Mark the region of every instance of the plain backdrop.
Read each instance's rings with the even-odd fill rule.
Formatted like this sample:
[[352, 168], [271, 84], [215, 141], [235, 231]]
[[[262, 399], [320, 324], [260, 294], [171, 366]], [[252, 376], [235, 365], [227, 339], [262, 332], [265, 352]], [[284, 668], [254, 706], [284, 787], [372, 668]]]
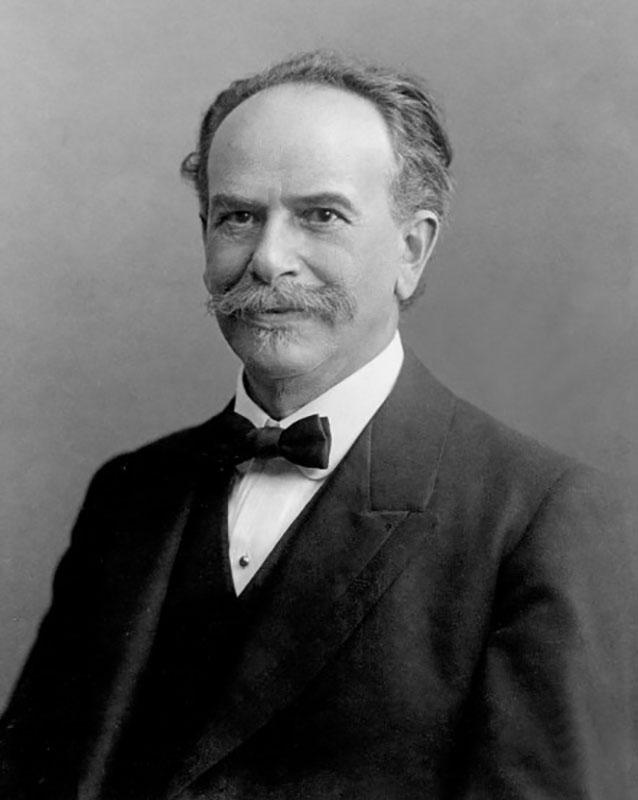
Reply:
[[203, 264], [195, 199], [177, 174], [180, 160], [193, 146], [200, 113], [226, 83], [300, 49], [335, 46], [422, 73], [442, 100], [455, 150], [456, 195], [453, 218], [431, 266], [428, 293], [404, 319], [404, 337], [435, 373], [456, 391], [521, 430], [593, 464], [618, 473], [638, 473], [638, 289], [635, 216], [638, 210], [638, 4], [631, 0], [135, 0], [4, 0], [0, 11], [1, 327], [2, 422], [0, 472], [0, 703], [6, 698], [49, 600], [52, 571], [68, 541], [69, 529], [93, 470], [109, 456], [212, 414], [231, 394], [237, 366], [204, 309]]

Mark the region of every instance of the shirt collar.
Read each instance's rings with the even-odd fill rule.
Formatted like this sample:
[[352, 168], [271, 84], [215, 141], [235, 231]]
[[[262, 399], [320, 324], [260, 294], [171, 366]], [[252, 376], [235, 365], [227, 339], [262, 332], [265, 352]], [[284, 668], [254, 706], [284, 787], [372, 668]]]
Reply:
[[329, 418], [332, 440], [329, 464], [326, 469], [297, 467], [305, 476], [313, 480], [323, 480], [333, 471], [390, 393], [400, 372], [404, 355], [400, 335], [397, 329], [392, 340], [380, 353], [358, 370], [284, 419], [275, 421], [249, 397], [244, 386], [243, 369], [238, 374], [234, 410], [251, 421], [256, 426], [276, 425], [284, 429], [303, 417], [315, 414]]

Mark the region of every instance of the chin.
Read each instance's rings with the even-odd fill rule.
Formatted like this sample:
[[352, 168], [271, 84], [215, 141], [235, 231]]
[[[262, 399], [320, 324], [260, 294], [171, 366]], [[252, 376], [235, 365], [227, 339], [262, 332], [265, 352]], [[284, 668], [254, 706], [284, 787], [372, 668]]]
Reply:
[[230, 346], [238, 357], [250, 371], [260, 374], [271, 379], [276, 379], [296, 376], [312, 371], [322, 360], [324, 354], [323, 337], [315, 331], [314, 336], [302, 335], [295, 325], [253, 325], [241, 324], [234, 327], [232, 332], [227, 330], [223, 332]]

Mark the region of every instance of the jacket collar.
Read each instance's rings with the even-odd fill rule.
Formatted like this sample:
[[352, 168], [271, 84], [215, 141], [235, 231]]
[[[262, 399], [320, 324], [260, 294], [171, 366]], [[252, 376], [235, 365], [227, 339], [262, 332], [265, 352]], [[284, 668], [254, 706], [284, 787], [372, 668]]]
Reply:
[[455, 396], [434, 378], [428, 370], [419, 362], [411, 351], [407, 350], [403, 368], [394, 391], [380, 409], [371, 426], [370, 483], [370, 510], [421, 511], [425, 509], [432, 493], [452, 418], [456, 400]]

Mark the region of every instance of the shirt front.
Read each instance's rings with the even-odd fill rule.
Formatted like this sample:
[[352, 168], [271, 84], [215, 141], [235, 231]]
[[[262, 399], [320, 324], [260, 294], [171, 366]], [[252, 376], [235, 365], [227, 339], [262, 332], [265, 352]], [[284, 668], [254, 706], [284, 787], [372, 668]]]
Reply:
[[403, 349], [398, 330], [388, 346], [372, 360], [324, 393], [282, 420], [274, 421], [248, 395], [244, 386], [243, 371], [238, 375], [234, 410], [251, 421], [256, 427], [277, 426], [285, 429], [303, 417], [318, 414], [329, 418], [332, 440], [328, 467], [324, 469], [301, 467], [282, 458], [253, 459], [238, 466], [228, 505], [229, 558], [235, 591], [239, 595], [249, 583], [287, 529], [337, 466], [392, 390], [403, 364]]

